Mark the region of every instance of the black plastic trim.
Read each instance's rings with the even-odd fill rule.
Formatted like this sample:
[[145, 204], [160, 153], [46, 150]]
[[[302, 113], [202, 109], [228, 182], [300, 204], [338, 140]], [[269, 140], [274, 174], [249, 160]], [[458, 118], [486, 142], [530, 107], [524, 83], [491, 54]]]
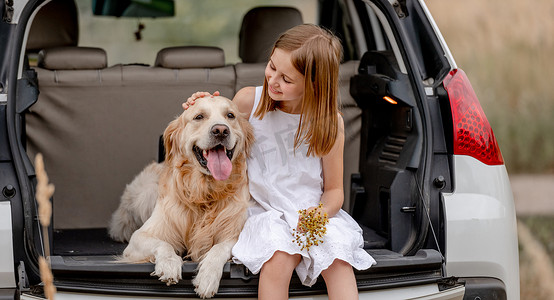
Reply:
[[461, 282], [465, 283], [465, 289], [464, 300], [485, 299], [503, 300], [507, 299], [506, 288], [505, 284], [501, 280], [494, 278], [460, 278]]
[[27, 24], [32, 14], [43, 0], [29, 0], [21, 12], [18, 23], [11, 31], [8, 46], [5, 53], [0, 54], [9, 56], [9, 63], [3, 66], [2, 72], [8, 72], [7, 81], [13, 83], [9, 86], [6, 116], [7, 121], [6, 126], [8, 134], [10, 150], [17, 179], [16, 189], [20, 192], [11, 200], [12, 206], [12, 212], [14, 255], [14, 270], [16, 269], [15, 262], [24, 261], [28, 277], [31, 284], [40, 282], [38, 266], [38, 257], [42, 251], [38, 223], [35, 212], [34, 186], [27, 168], [28, 158], [20, 139], [24, 124], [21, 121], [21, 116], [17, 111], [18, 79], [17, 81], [18, 72], [21, 61], [19, 60], [20, 54], [24, 49], [24, 37]]
[[[52, 269], [55, 275], [70, 274], [74, 277], [80, 274], [84, 274], [93, 275], [100, 274], [104, 276], [111, 273], [117, 277], [123, 274], [132, 275], [139, 275], [150, 274], [153, 270], [154, 265], [150, 263], [140, 263], [136, 264], [122, 263], [117, 261], [117, 256], [52, 256], [51, 261]], [[413, 256], [405, 256], [389, 250], [383, 249], [366, 250], [370, 254], [376, 259], [377, 264], [366, 270], [362, 271], [356, 271], [357, 274], [386, 273], [406, 271], [404, 272], [419, 272], [440, 269], [442, 265], [442, 256], [438, 251], [426, 249], [420, 250]], [[198, 264], [195, 262], [188, 261], [182, 266], [183, 278], [194, 275]], [[231, 271], [231, 263], [226, 263], [223, 273]]]
[[[154, 270], [154, 265], [150, 263], [130, 264], [117, 262], [117, 256], [52, 256], [51, 261], [56, 285], [59, 290], [86, 293], [119, 294], [124, 295], [144, 295], [191, 296], [195, 295], [191, 280], [195, 275], [198, 264], [189, 261], [182, 265], [183, 279], [178, 284], [168, 287], [149, 274]], [[378, 263], [367, 270], [355, 271], [357, 279], [358, 286], [361, 291], [422, 284], [435, 283], [441, 280], [442, 256], [437, 250], [420, 250], [413, 256], [403, 256], [389, 250], [368, 250]], [[258, 276], [252, 274], [242, 265], [228, 263], [224, 266], [221, 284], [218, 295], [232, 297], [257, 296]], [[321, 278], [310, 288], [303, 286], [295, 275], [291, 282], [290, 295], [308, 295], [321, 294], [326, 292], [325, 284]]]

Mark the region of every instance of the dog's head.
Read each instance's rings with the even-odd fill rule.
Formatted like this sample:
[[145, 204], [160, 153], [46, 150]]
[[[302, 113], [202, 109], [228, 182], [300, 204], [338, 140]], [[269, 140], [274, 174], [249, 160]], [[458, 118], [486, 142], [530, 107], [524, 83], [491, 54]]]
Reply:
[[166, 154], [166, 161], [172, 165], [194, 164], [199, 171], [211, 176], [216, 180], [226, 180], [231, 174], [234, 160], [238, 157], [246, 158], [249, 154], [251, 145], [254, 139], [253, 130], [246, 118], [241, 115], [236, 105], [230, 100], [221, 96], [198, 98], [195, 103], [169, 124], [164, 133], [164, 143]]

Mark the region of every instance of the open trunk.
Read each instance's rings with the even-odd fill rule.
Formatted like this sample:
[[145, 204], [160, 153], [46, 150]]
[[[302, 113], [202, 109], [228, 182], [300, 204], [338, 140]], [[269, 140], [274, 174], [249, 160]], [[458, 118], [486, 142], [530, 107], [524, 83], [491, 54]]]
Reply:
[[[420, 120], [407, 77], [399, 72], [393, 56], [388, 52], [368, 52], [357, 65], [358, 69], [347, 86], [356, 100], [360, 121], [359, 136], [348, 136], [352, 140], [361, 139], [358, 162], [360, 172], [351, 174], [351, 187], [345, 191], [350, 194], [350, 207], [345, 207], [360, 225], [364, 233], [364, 248], [378, 261], [376, 265], [365, 271], [356, 271], [359, 290], [368, 290], [437, 282], [442, 278], [443, 258], [439, 250], [417, 247], [418, 235], [428, 234], [417, 227], [423, 218], [418, 175], [421, 152]], [[73, 228], [67, 225], [53, 230], [53, 255], [51, 259], [56, 285], [60, 290], [80, 292], [96, 292], [132, 295], [158, 295], [163, 291], [164, 295], [177, 296], [195, 296], [191, 282], [198, 264], [188, 260], [183, 266], [183, 280], [174, 286], [168, 287], [149, 275], [153, 270], [153, 264], [124, 264], [116, 262], [117, 256], [121, 254], [127, 244], [111, 241], [103, 227], [86, 227], [84, 222]], [[227, 263], [218, 296], [256, 296], [257, 286], [257, 275], [253, 275], [241, 265]], [[325, 293], [325, 284], [321, 278], [312, 288], [303, 287], [295, 276], [291, 284], [291, 296], [298, 295]], [[367, 90], [368, 81], [379, 85], [401, 103], [393, 105], [383, 100], [377, 91]], [[98, 202], [82, 203], [83, 207], [70, 207], [71, 212], [93, 210]], [[351, 165], [352, 154], [345, 154], [345, 165]], [[349, 112], [352, 107], [346, 107], [343, 111]], [[69, 216], [57, 215], [60, 220]], [[346, 132], [354, 131], [347, 127]], [[345, 119], [351, 116], [345, 113]]]
[[[169, 288], [150, 275], [154, 264], [126, 264], [115, 262], [127, 244], [113, 242], [106, 234], [106, 227], [126, 184], [147, 164], [158, 157], [158, 138], [169, 121], [180, 112], [180, 103], [197, 90], [218, 91], [229, 99], [244, 85], [261, 85], [265, 63], [244, 63], [213, 65], [204, 67], [121, 65], [107, 66], [104, 51], [85, 51], [73, 44], [61, 53], [44, 48], [37, 66], [26, 67], [20, 86], [21, 117], [21, 140], [25, 142], [27, 166], [37, 153], [43, 153], [47, 170], [57, 189], [53, 199], [52, 255], [51, 260], [55, 283], [60, 291], [159, 296], [196, 296], [191, 282], [198, 263], [187, 261], [183, 266], [183, 280]], [[381, 41], [386, 49], [372, 49], [356, 54], [352, 45], [345, 45], [346, 56], [341, 68], [340, 95], [346, 135], [344, 162], [345, 208], [362, 227], [364, 234], [364, 248], [378, 261], [376, 265], [365, 271], [355, 271], [360, 291], [440, 282], [443, 277], [442, 231], [431, 232], [429, 225], [440, 228], [441, 220], [438, 192], [429, 197], [431, 167], [428, 160], [431, 129], [425, 127], [425, 112], [422, 105], [421, 89], [406, 69], [406, 57], [400, 52], [391, 50], [390, 41]], [[226, 263], [218, 296], [256, 297], [257, 278], [241, 265]], [[330, 17], [339, 8], [334, 1], [322, 1], [322, 22], [345, 35], [349, 34]], [[322, 278], [311, 288], [303, 287], [294, 276], [291, 285], [291, 296], [326, 293]], [[360, 2], [356, 4], [368, 20], [367, 12], [373, 9], [386, 19], [393, 9], [376, 1], [380, 8]], [[201, 52], [196, 47], [192, 53], [185, 49], [180, 55], [193, 61], [201, 58], [207, 61], [218, 60], [211, 51]], [[33, 232], [35, 251], [41, 252], [39, 229]], [[80, 67], [66, 68], [55, 63], [65, 63], [72, 58]], [[396, 104], [385, 101], [384, 96], [390, 97]]]

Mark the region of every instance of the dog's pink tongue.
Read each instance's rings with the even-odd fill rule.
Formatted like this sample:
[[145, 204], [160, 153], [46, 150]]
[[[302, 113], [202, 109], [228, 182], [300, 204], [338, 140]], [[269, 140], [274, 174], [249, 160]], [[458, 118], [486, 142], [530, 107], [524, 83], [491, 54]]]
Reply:
[[213, 177], [217, 180], [226, 180], [230, 176], [232, 169], [232, 165], [223, 148], [217, 147], [216, 149], [212, 149], [208, 151], [207, 156], [207, 162], [208, 160], [207, 166], [211, 173]]

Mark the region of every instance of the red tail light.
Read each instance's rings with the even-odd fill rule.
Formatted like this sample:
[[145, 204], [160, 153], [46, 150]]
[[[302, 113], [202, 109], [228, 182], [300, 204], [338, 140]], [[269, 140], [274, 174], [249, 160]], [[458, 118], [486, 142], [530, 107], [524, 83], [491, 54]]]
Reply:
[[460, 69], [455, 69], [448, 74], [443, 82], [444, 87], [447, 91], [450, 102], [453, 122], [453, 153], [459, 155], [469, 155], [488, 165], [500, 165], [504, 163], [498, 144], [488, 121], [473, 89], [464, 71]]

